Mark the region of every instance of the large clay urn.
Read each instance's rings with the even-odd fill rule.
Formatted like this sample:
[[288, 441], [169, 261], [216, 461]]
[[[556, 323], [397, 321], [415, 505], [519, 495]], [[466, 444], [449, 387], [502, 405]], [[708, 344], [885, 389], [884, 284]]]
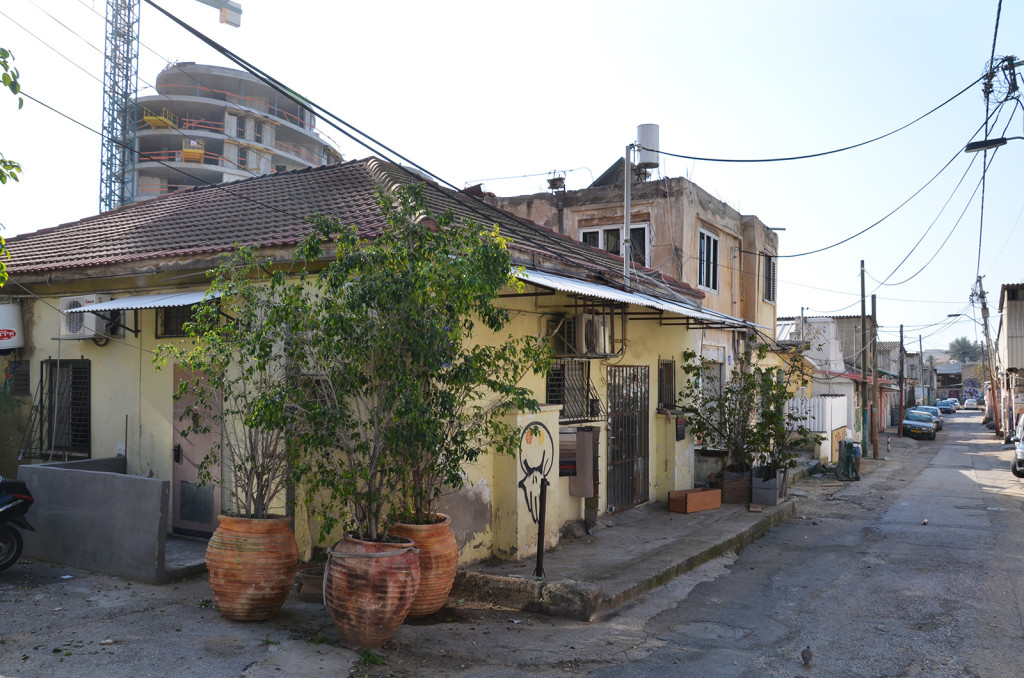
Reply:
[[451, 529], [451, 518], [443, 514], [436, 514], [437, 522], [422, 525], [406, 523], [396, 523], [390, 530], [390, 534], [410, 538], [419, 550], [420, 580], [419, 590], [409, 612], [409, 617], [421, 617], [430, 615], [439, 611], [447, 599], [456, 575], [458, 559], [458, 547]]
[[333, 621], [341, 636], [342, 644], [356, 651], [383, 646], [394, 634], [407, 616], [419, 587], [420, 575], [418, 551], [410, 540], [397, 537], [388, 542], [375, 542], [346, 537], [329, 549], [325, 580], [325, 600]]
[[288, 518], [251, 519], [220, 515], [219, 526], [208, 543], [206, 561], [210, 585], [217, 608], [224, 617], [234, 620], [251, 621], [269, 619], [282, 607], [294, 584], [298, 560], [297, 544]]

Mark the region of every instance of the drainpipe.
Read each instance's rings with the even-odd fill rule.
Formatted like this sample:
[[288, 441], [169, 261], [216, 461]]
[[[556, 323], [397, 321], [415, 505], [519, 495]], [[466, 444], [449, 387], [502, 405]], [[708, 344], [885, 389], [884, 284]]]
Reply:
[[630, 259], [630, 233], [631, 229], [630, 224], [631, 214], [631, 179], [630, 154], [635, 145], [631, 143], [625, 147], [624, 162], [624, 219], [623, 230], [620, 249], [623, 254], [623, 268], [624, 284], [627, 288], [630, 287], [629, 273]]

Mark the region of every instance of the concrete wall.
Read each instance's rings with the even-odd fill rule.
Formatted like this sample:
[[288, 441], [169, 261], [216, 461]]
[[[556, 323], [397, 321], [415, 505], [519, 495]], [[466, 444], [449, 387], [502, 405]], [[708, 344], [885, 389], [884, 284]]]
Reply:
[[[631, 195], [631, 221], [636, 224], [648, 223], [649, 266], [698, 289], [698, 232], [704, 230], [719, 238], [719, 289], [715, 290], [700, 288], [706, 295], [703, 303], [705, 307], [750, 320], [767, 327], [775, 327], [776, 304], [764, 301], [762, 252], [775, 255], [778, 249], [778, 236], [754, 216], [743, 215], [685, 178], [676, 177], [634, 184]], [[623, 224], [623, 186], [617, 183], [611, 186], [602, 186], [560, 193], [507, 197], [488, 197], [488, 202], [578, 240], [580, 229]], [[781, 262], [779, 276], [783, 275]]]
[[37, 532], [24, 532], [25, 556], [78, 568], [99, 571], [151, 582], [163, 581], [170, 482], [125, 475], [126, 464], [124, 457], [66, 463], [21, 466], [17, 477], [26, 482], [36, 501], [27, 516]]

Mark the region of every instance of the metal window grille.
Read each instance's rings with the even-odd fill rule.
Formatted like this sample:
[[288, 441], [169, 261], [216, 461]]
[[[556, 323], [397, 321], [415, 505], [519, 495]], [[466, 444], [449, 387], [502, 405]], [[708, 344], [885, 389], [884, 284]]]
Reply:
[[42, 363], [43, 370], [41, 402], [42, 406], [39, 431], [42, 448], [52, 453], [63, 453], [66, 458], [91, 458], [90, 394], [90, 360], [71, 360], [59, 361], [49, 360]]
[[11, 397], [27, 397], [31, 395], [30, 389], [29, 366], [29, 362], [16, 362], [8, 365], [5, 371], [2, 385], [4, 394]]
[[590, 380], [590, 360], [555, 359], [552, 363], [547, 379], [547, 404], [562, 404], [560, 423], [592, 421], [601, 418], [600, 399]]
[[675, 375], [676, 365], [674, 360], [664, 360], [659, 360], [658, 371], [658, 409], [674, 409], [676, 400], [675, 379]]
[[193, 306], [172, 306], [174, 307], [157, 308], [156, 338], [177, 337], [182, 337], [187, 336], [183, 326], [187, 322], [193, 322], [195, 315]]

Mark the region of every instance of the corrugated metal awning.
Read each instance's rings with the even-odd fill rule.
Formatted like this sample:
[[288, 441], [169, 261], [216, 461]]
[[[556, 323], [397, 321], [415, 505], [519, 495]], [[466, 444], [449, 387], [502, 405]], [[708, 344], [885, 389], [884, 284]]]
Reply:
[[738, 318], [707, 309], [689, 305], [684, 302], [655, 297], [642, 292], [630, 292], [590, 282], [525, 268], [517, 277], [525, 282], [554, 290], [628, 304], [633, 304], [682, 316], [697, 323], [702, 324], [739, 329], [752, 329], [758, 326]]
[[211, 294], [206, 291], [186, 292], [131, 296], [65, 310], [68, 313], [101, 312], [121, 310], [130, 310], [187, 306], [191, 306], [206, 300], [220, 297], [220, 292]]

